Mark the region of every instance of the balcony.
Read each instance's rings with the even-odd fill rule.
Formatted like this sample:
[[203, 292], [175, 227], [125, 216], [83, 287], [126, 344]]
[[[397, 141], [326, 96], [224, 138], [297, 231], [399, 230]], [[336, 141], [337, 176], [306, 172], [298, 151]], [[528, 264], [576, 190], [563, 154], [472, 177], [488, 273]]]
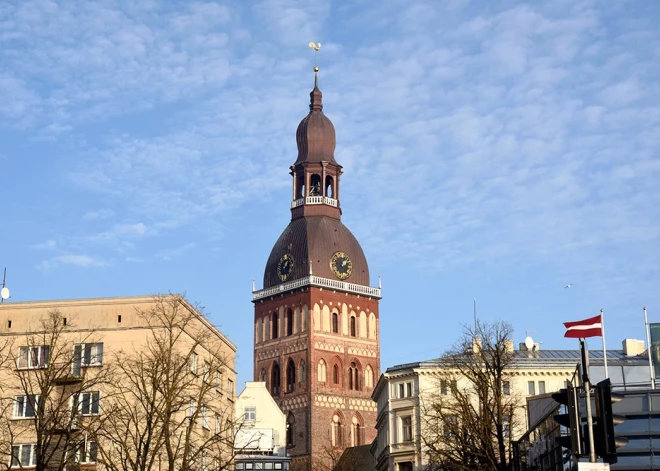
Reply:
[[323, 204], [328, 205], [334, 207], [338, 207], [338, 200], [333, 198], [321, 196], [307, 196], [309, 197], [299, 198], [291, 202], [291, 209], [304, 205], [319, 205]]
[[367, 286], [361, 285], [309, 275], [309, 276], [278, 285], [273, 287], [267, 288], [261, 290], [253, 291], [253, 301], [257, 300], [306, 286], [311, 286], [325, 288], [381, 299], [381, 289]]

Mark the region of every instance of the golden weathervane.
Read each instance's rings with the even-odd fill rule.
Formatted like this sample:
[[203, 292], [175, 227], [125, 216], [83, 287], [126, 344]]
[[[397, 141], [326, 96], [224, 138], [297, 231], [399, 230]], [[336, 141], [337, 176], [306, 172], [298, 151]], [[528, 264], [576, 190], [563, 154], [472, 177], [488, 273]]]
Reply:
[[319, 69], [317, 65], [317, 54], [321, 47], [321, 43], [320, 42], [318, 43], [310, 42], [309, 45], [309, 47], [315, 50], [315, 62], [314, 71], [317, 72], [318, 72]]

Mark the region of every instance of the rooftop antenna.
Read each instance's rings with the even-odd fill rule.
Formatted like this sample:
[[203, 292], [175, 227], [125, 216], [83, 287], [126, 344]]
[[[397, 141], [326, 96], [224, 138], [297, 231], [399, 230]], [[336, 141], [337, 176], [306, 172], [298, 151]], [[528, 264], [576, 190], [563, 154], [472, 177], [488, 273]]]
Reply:
[[4, 273], [2, 287], [0, 290], [0, 303], [5, 301], [4, 300], [11, 298], [10, 297], [10, 293], [9, 289], [6, 285], [6, 266], [4, 269]]

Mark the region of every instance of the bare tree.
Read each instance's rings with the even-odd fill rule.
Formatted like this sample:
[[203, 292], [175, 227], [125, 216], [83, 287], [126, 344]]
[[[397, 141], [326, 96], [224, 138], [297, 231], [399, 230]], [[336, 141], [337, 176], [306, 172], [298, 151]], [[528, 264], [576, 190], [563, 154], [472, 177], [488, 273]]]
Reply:
[[48, 470], [60, 471], [86, 458], [90, 452], [94, 453], [95, 444], [88, 440], [88, 433], [94, 429], [98, 419], [99, 392], [107, 378], [108, 370], [104, 368], [94, 368], [102, 363], [102, 344], [97, 343], [95, 333], [89, 329], [77, 329], [73, 319], [65, 319], [58, 310], [50, 310], [33, 331], [13, 338], [12, 343], [6, 345], [7, 356], [0, 369], [3, 385], [0, 406], [2, 414], [0, 421], [0, 456], [4, 457], [0, 462], [5, 467], [35, 467], [37, 471]]
[[511, 459], [511, 437], [517, 426], [514, 413], [520, 402], [511, 388], [510, 369], [514, 360], [512, 344], [512, 328], [507, 322], [497, 322], [492, 324], [479, 323], [474, 327], [465, 327], [462, 338], [442, 357], [435, 390], [425, 395], [422, 405], [422, 441], [428, 453], [429, 469], [444, 470], [507, 470]]
[[185, 470], [226, 469], [233, 463], [232, 449], [235, 433], [233, 403], [225, 397], [234, 393], [224, 384], [223, 375], [231, 371], [232, 365], [215, 331], [199, 312], [178, 295], [155, 296], [152, 308], [136, 311], [147, 331], [143, 344], [113, 353], [112, 360], [121, 381], [112, 386], [109, 400], [104, 403], [104, 419], [97, 433], [99, 448], [98, 462], [111, 471]]

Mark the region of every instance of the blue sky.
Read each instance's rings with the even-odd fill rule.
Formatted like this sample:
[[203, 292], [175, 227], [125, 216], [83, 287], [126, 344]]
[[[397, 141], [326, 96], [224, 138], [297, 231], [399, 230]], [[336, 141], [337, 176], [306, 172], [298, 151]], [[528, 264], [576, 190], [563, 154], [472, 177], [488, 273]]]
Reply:
[[252, 376], [252, 278], [260, 288], [268, 252], [290, 219], [291, 180], [287, 170], [296, 158], [295, 129], [308, 110], [314, 55], [307, 42], [320, 41], [320, 83], [326, 112], [337, 128], [337, 159], [344, 167], [341, 193], [345, 224], [357, 235], [369, 260], [373, 286], [382, 274], [381, 367], [437, 357], [459, 337], [462, 324], [471, 322], [473, 296], [480, 319], [511, 321], [519, 343], [528, 333], [545, 348], [576, 348], [576, 341], [563, 338], [563, 321], [583, 319], [605, 310], [608, 348], [620, 348], [622, 338], [644, 338], [642, 306], [648, 307], [650, 320], [660, 322], [660, 52], [660, 2], [583, 1], [519, 2], [413, 0], [316, 2], [287, 0], [199, 2], [179, 1], [0, 1], [0, 267], [7, 266], [13, 301], [186, 292], [238, 346], [239, 381]]

